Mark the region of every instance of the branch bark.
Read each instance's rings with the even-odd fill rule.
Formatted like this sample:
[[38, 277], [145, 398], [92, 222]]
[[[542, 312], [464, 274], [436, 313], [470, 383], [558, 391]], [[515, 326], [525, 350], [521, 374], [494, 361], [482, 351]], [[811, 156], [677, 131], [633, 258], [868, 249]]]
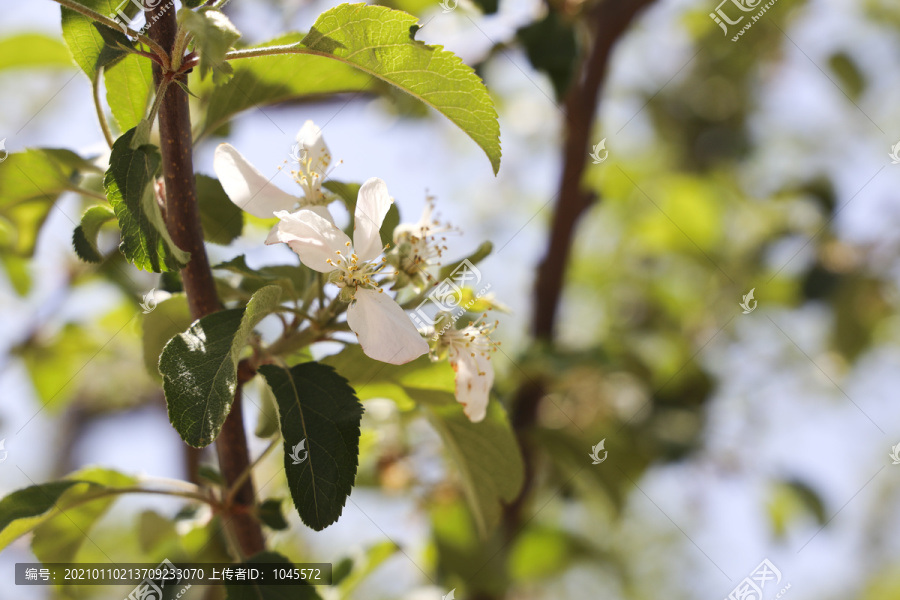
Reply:
[[[565, 134], [562, 156], [562, 168], [546, 254], [538, 267], [534, 290], [535, 301], [531, 329], [536, 342], [549, 345], [553, 343], [560, 301], [577, 223], [590, 206], [599, 200], [596, 195], [581, 186], [600, 95], [614, 47], [640, 12], [655, 0], [604, 0], [592, 8], [587, 16], [591, 34], [591, 44], [580, 68], [578, 76], [567, 93], [564, 106]], [[535, 453], [528, 438], [536, 423], [541, 401], [546, 392], [546, 381], [532, 376], [522, 383], [513, 397], [510, 418], [518, 439], [525, 465], [525, 483], [517, 499], [508, 506], [504, 515], [504, 532], [508, 539], [515, 537], [521, 525], [521, 513], [534, 483]]]
[[[182, 249], [191, 253], [190, 261], [181, 272], [184, 288], [193, 318], [198, 319], [221, 309], [205, 248], [199, 213], [192, 160], [192, 140], [190, 114], [187, 94], [178, 85], [168, 85], [159, 112], [159, 126], [163, 173], [166, 191], [166, 224], [173, 241]], [[230, 413], [216, 442], [221, 473], [230, 486], [250, 464], [243, 419], [241, 398], [239, 389]], [[264, 550], [264, 538], [259, 524], [246, 509], [253, 505], [255, 496], [252, 481], [249, 477], [235, 496], [236, 509], [228, 522], [244, 556], [251, 556]], [[161, 4], [147, 11], [147, 22], [152, 24], [149, 30], [150, 37], [170, 53], [174, 47], [177, 30], [175, 12], [171, 4]], [[166, 76], [160, 65], [154, 63], [154, 79], [158, 88]]]

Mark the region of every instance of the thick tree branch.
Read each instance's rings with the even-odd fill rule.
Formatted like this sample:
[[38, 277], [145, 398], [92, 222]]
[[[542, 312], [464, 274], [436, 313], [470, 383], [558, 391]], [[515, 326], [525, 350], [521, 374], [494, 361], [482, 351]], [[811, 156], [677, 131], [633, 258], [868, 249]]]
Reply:
[[[538, 343], [552, 344], [570, 253], [576, 226], [580, 218], [596, 199], [594, 194], [584, 189], [582, 185], [599, 98], [614, 47], [640, 12], [655, 0], [604, 0], [596, 5], [587, 16], [591, 34], [591, 45], [583, 61], [577, 78], [567, 92], [564, 109], [565, 127], [561, 174], [546, 255], [538, 267], [535, 285], [535, 301], [532, 322], [532, 333]], [[536, 422], [541, 400], [546, 392], [544, 381], [532, 377], [522, 383], [513, 398], [510, 418], [517, 435], [525, 464], [525, 484], [518, 498], [508, 506], [504, 516], [504, 531], [508, 538], [514, 537], [520, 527], [522, 509], [533, 485], [535, 454], [528, 435]]]
[[[190, 261], [181, 273], [184, 287], [193, 318], [197, 319], [221, 309], [205, 248], [199, 215], [192, 160], [192, 140], [190, 114], [187, 94], [178, 85], [170, 85], [165, 88], [159, 112], [159, 125], [163, 172], [166, 191], [166, 217], [167, 227], [174, 242], [182, 249], [191, 253]], [[249, 467], [249, 458], [243, 422], [241, 398], [239, 390], [231, 411], [216, 442], [221, 472], [229, 486]], [[230, 516], [229, 524], [243, 554], [250, 557], [264, 549], [264, 540], [260, 526], [246, 510], [237, 510]], [[159, 45], [169, 51], [175, 46], [177, 27], [175, 13], [171, 6], [161, 4], [147, 12], [147, 23], [153, 23], [148, 33]], [[234, 501], [237, 505], [252, 506], [255, 496], [252, 481], [248, 478], [235, 494]], [[161, 85], [167, 75], [159, 65], [154, 64], [154, 76], [157, 86]]]

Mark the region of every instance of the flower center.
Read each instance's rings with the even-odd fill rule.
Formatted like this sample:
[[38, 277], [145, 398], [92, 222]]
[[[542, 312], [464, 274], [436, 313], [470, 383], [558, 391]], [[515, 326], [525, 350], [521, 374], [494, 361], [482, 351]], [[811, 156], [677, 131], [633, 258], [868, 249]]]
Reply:
[[347, 249], [346, 254], [340, 250], [336, 251], [336, 257], [327, 259], [327, 263], [335, 268], [336, 277], [332, 275], [332, 282], [341, 287], [362, 287], [379, 289], [378, 284], [373, 278], [385, 268], [387, 259], [383, 258], [379, 261], [361, 261], [358, 256], [354, 253], [350, 242], [346, 242]]

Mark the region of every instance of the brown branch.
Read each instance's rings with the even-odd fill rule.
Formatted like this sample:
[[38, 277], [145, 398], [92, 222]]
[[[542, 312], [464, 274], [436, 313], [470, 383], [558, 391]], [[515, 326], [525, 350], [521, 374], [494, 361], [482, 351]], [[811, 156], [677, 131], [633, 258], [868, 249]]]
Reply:
[[[569, 89], [565, 99], [564, 111], [565, 127], [561, 175], [546, 254], [538, 267], [534, 290], [535, 300], [531, 331], [538, 343], [552, 344], [566, 272], [577, 223], [584, 213], [597, 199], [594, 193], [584, 189], [582, 185], [599, 98], [614, 47], [640, 12], [655, 0], [606, 0], [597, 4], [587, 16], [591, 32], [591, 46], [580, 68], [578, 76]], [[534, 484], [535, 454], [529, 436], [536, 423], [541, 401], [546, 392], [546, 383], [542, 378], [531, 376], [522, 383], [513, 398], [510, 419], [517, 436], [525, 465], [525, 483], [518, 497], [505, 509], [503, 526], [505, 535], [509, 541], [516, 535], [521, 525], [521, 512]]]
[[[166, 222], [170, 235], [178, 247], [191, 253], [190, 261], [181, 273], [185, 291], [193, 318], [197, 319], [217, 311], [221, 308], [205, 249], [199, 215], [192, 160], [192, 140], [190, 114], [187, 94], [178, 85], [169, 85], [166, 90], [159, 113], [159, 126], [163, 173], [166, 191]], [[230, 484], [249, 466], [249, 456], [244, 429], [241, 398], [238, 390], [231, 411], [216, 442], [221, 472], [226, 482]], [[255, 496], [252, 481], [249, 477], [236, 495], [235, 504], [237, 509], [228, 522], [243, 554], [249, 557], [265, 549], [261, 527], [246, 509], [253, 505]], [[147, 22], [152, 24], [149, 30], [149, 36], [170, 53], [174, 45], [177, 29], [175, 11], [170, 4], [159, 3], [158, 7], [147, 10]], [[167, 75], [159, 65], [153, 64], [155, 83], [159, 86]]]

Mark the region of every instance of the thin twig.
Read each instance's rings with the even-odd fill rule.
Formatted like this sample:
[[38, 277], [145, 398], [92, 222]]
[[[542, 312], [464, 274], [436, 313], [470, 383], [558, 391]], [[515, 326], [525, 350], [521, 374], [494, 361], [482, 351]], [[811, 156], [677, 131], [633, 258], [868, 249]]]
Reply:
[[113, 147], [114, 139], [101, 102], [100, 93], [100, 80], [103, 71], [103, 67], [99, 67], [96, 71], [92, 80], [93, 96], [98, 119], [104, 136], [110, 149]]

